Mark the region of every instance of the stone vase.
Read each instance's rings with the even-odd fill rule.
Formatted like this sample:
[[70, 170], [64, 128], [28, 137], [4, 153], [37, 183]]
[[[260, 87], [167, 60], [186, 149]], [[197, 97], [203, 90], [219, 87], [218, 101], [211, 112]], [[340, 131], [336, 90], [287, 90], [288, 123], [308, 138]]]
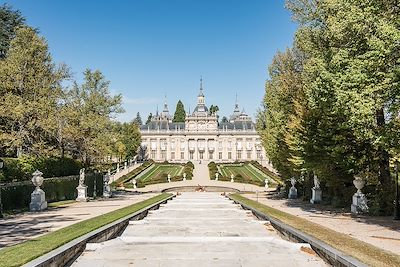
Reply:
[[47, 202], [45, 198], [45, 193], [40, 187], [43, 183], [44, 180], [40, 171], [36, 170], [33, 174], [32, 183], [36, 186], [35, 190], [31, 193], [31, 201], [29, 207], [30, 207], [30, 211], [34, 211], [35, 212], [45, 210], [47, 207]]

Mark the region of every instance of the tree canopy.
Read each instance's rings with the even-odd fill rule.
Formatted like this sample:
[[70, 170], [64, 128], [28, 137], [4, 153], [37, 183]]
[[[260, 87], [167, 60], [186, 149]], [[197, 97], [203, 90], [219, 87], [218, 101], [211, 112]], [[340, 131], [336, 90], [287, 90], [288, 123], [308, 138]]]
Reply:
[[15, 37], [18, 27], [25, 26], [25, 19], [22, 15], [18, 10], [13, 10], [8, 4], [3, 4], [0, 8], [0, 59], [5, 58], [10, 45], [11, 40]]
[[186, 114], [184, 107], [184, 106], [181, 100], [180, 99], [177, 103], [176, 108], [173, 119], [173, 122], [185, 122]]
[[39, 35], [38, 31], [25, 25], [25, 20], [19, 11], [12, 10], [9, 6], [3, 5], [0, 10], [0, 156], [19, 157], [24, 155], [46, 157], [62, 157], [66, 156], [78, 159], [87, 166], [106, 162], [109, 158], [129, 159], [135, 155], [140, 141], [140, 133], [137, 123], [120, 123], [115, 121], [116, 115], [123, 112], [121, 95], [111, 95], [109, 88], [110, 83], [99, 70], [85, 70], [83, 83], [79, 84], [75, 81], [66, 65], [54, 63], [45, 38]]
[[300, 25], [292, 48], [276, 54], [269, 68], [270, 79], [266, 83], [266, 91], [262, 107], [257, 117], [257, 125], [269, 158], [280, 173], [286, 177], [295, 176], [300, 177], [305, 171], [319, 175], [333, 204], [351, 198], [347, 195], [353, 190], [352, 181], [355, 174], [362, 174], [369, 184], [376, 187], [371, 204], [377, 213], [389, 213], [393, 179], [390, 176], [390, 158], [398, 157], [400, 148], [399, 135], [399, 97], [400, 27], [399, 8], [394, 1], [378, 2], [371, 0], [342, 0], [334, 1], [292, 0], [287, 2], [287, 6], [292, 12], [294, 18]]

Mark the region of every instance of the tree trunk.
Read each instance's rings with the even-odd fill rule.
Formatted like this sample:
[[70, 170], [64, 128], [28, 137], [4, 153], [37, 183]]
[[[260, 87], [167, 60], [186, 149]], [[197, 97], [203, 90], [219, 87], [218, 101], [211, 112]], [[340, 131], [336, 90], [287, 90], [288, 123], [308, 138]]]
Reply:
[[[382, 146], [381, 145], [378, 147], [379, 179], [380, 182], [383, 186], [390, 185], [391, 182], [389, 164], [389, 154], [387, 150]], [[384, 111], [383, 109], [379, 109], [376, 114], [377, 125], [378, 127], [378, 131], [382, 133], [384, 130], [385, 122]]]

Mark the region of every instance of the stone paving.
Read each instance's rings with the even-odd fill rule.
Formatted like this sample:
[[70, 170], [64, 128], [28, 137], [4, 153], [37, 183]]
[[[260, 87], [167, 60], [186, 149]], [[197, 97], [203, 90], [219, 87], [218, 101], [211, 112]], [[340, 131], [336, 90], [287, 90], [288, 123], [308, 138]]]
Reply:
[[[352, 237], [371, 244], [375, 246], [392, 252], [400, 255], [400, 221], [393, 221], [391, 217], [356, 216], [352, 216], [350, 212], [336, 211], [332, 211], [321, 205], [313, 205], [299, 200], [277, 199], [267, 197], [266, 194], [258, 194], [258, 200], [259, 202], [288, 213], [308, 220], [338, 232], [346, 234]], [[244, 194], [245, 197], [255, 200], [257, 199], [256, 194]]]
[[280, 238], [275, 232], [268, 222], [257, 220], [249, 211], [245, 211], [228, 199], [218, 193], [200, 192], [182, 193], [182, 194], [156, 210], [150, 211], [147, 217], [139, 221], [132, 221], [120, 237], [102, 243], [88, 244], [85, 251], [72, 265], [76, 267], [91, 266], [196, 266], [286, 266], [326, 266], [324, 262], [313, 253], [305, 252], [310, 250], [308, 244], [291, 243]]
[[51, 208], [42, 212], [37, 213], [31, 212], [27, 212], [8, 217], [5, 219], [0, 219], [0, 248], [3, 247], [13, 245], [59, 229], [84, 220], [110, 212], [149, 198], [157, 194], [150, 194], [134, 195], [130, 195], [121, 195], [115, 198], [106, 199], [98, 201], [80, 202], [69, 204], [56, 208]]

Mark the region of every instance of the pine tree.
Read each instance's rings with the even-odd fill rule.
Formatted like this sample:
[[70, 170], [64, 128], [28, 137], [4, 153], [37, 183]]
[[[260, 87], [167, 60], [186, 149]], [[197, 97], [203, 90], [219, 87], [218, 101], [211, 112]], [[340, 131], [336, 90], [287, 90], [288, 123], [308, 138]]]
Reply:
[[28, 27], [21, 27], [16, 32], [16, 37], [11, 41], [7, 56], [4, 60], [0, 60], [0, 120], [4, 122], [0, 126], [0, 136], [1, 144], [8, 149], [15, 151], [18, 156], [23, 153], [34, 154], [39, 154], [43, 153], [50, 154], [53, 148], [52, 139], [53, 135], [52, 132], [55, 127], [54, 115], [57, 113], [57, 107], [61, 92], [61, 82], [68, 75], [64, 67], [58, 68], [55, 66], [49, 53], [47, 44], [44, 38], [39, 37], [34, 30]]
[[173, 122], [185, 122], [186, 113], [184, 107], [184, 106], [180, 99], [177, 103], [176, 108], [173, 119]]
[[0, 59], [5, 58], [10, 45], [11, 40], [15, 37], [17, 28], [25, 25], [25, 19], [22, 15], [18, 10], [13, 10], [8, 4], [3, 4], [0, 8]]
[[135, 123], [140, 127], [142, 124], [142, 120], [139, 112], [137, 112], [136, 117], [134, 120], [134, 124]]
[[151, 121], [153, 117], [153, 116], [151, 112], [148, 116], [148, 117], [145, 124], [146, 125], [150, 124]]

